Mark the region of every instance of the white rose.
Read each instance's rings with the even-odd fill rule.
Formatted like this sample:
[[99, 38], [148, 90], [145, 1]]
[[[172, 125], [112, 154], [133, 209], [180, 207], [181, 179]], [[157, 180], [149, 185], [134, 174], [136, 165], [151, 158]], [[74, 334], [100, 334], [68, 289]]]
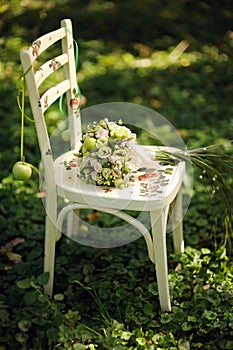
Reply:
[[110, 147], [106, 146], [104, 146], [100, 148], [97, 153], [97, 156], [101, 158], [107, 158], [111, 155], [112, 151]]
[[98, 172], [94, 171], [92, 172], [91, 173], [91, 178], [95, 181], [97, 181], [97, 173]]
[[94, 164], [94, 170], [98, 173], [100, 173], [102, 171], [102, 167], [101, 163], [97, 162]]
[[103, 128], [102, 128], [98, 130], [95, 135], [96, 135], [96, 138], [105, 140], [106, 139], [107, 139], [109, 135], [109, 131]]

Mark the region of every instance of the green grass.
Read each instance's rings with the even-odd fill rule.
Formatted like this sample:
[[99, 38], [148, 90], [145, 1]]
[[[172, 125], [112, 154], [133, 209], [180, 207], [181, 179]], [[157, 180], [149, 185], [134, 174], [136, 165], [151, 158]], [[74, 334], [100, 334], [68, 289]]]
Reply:
[[[209, 223], [201, 213], [197, 214], [199, 204], [191, 208], [184, 222], [186, 246], [185, 253], [176, 256], [172, 252], [171, 234], [168, 234], [169, 270], [169, 279], [173, 312], [161, 314], [153, 264], [149, 261], [144, 240], [140, 239], [126, 246], [113, 249], [96, 249], [80, 245], [63, 237], [57, 245], [57, 252], [54, 296], [51, 300], [42, 292], [48, 276], [42, 273], [43, 263], [43, 207], [41, 201], [35, 194], [34, 183], [25, 188], [22, 184], [4, 180], [4, 188], [0, 191], [2, 203], [1, 211], [12, 215], [4, 219], [5, 231], [1, 234], [5, 243], [1, 250], [1, 279], [0, 307], [1, 331], [0, 336], [2, 348], [39, 349], [204, 349], [230, 349], [232, 345], [233, 320], [231, 310], [233, 303], [233, 290], [232, 286], [233, 266], [223, 246], [214, 250], [208, 231], [212, 229]], [[104, 222], [107, 218], [100, 216], [97, 220]], [[3, 228], [3, 216], [1, 216], [1, 225]]]

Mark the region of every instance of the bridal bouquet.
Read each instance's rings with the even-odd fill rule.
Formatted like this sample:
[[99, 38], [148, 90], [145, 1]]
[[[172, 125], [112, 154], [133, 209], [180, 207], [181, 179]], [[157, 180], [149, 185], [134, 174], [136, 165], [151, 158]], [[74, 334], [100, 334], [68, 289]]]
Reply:
[[87, 130], [82, 137], [82, 145], [77, 155], [78, 169], [78, 176], [87, 183], [105, 186], [113, 186], [121, 189], [127, 186], [129, 179], [130, 173], [137, 169], [134, 157], [134, 150], [136, 142], [136, 135], [128, 128], [122, 125], [122, 121], [114, 122], [110, 121], [106, 118], [99, 121], [99, 123], [95, 122], [91, 125], [89, 125]]

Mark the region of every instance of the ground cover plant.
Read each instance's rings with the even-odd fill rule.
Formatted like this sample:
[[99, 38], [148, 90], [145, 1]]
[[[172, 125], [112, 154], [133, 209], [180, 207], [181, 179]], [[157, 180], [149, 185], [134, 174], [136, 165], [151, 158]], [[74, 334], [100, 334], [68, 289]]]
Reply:
[[[28, 45], [39, 34], [57, 28], [60, 19], [67, 17], [72, 19], [75, 24], [75, 35], [80, 47], [80, 63], [78, 78], [86, 106], [112, 101], [123, 101], [141, 104], [155, 109], [167, 118], [177, 129], [190, 149], [218, 143], [226, 144], [232, 137], [233, 126], [232, 111], [232, 57], [233, 37], [230, 25], [232, 19], [231, 2], [181, 1], [179, 7], [169, 0], [166, 7], [159, 1], [130, 2], [79, 1], [79, 7], [72, 1], [55, 2], [33, 1], [22, 3], [18, 0], [1, 4], [2, 56], [0, 75], [1, 109], [0, 132], [1, 161], [0, 208], [0, 327], [0, 349], [150, 349], [233, 349], [233, 291], [232, 232], [231, 217], [226, 214], [225, 205], [219, 192], [213, 192], [213, 182], [197, 169], [194, 175], [195, 180], [192, 200], [184, 220], [185, 252], [179, 256], [173, 254], [171, 233], [167, 235], [169, 260], [169, 271], [172, 312], [161, 314], [158, 302], [158, 295], [153, 264], [148, 259], [144, 240], [140, 239], [128, 245], [114, 249], [99, 249], [82, 246], [63, 237], [57, 245], [57, 253], [54, 297], [49, 299], [43, 292], [48, 276], [43, 273], [44, 208], [38, 192], [38, 176], [34, 171], [32, 177], [25, 182], [14, 180], [11, 174], [12, 165], [18, 160], [20, 149], [20, 113], [16, 104], [17, 80], [21, 73], [19, 54], [22, 47]], [[33, 123], [25, 121], [25, 158], [37, 167], [40, 157]], [[120, 221], [105, 214], [83, 211], [82, 218], [98, 227], [120, 225]], [[232, 173], [222, 169], [230, 207], [232, 209]], [[49, 128], [52, 132], [64, 116], [57, 110], [51, 112], [48, 119]], [[232, 155], [232, 148], [223, 145], [221, 152]], [[26, 115], [31, 113], [26, 103]]]

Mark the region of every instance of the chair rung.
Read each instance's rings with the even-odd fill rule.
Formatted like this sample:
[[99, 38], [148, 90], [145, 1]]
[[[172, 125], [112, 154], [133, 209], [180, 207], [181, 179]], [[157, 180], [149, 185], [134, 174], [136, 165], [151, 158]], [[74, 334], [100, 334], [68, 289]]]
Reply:
[[61, 67], [67, 63], [68, 63], [68, 56], [67, 54], [63, 54], [59, 56], [58, 56], [43, 64], [35, 73], [35, 78], [37, 86], [38, 87], [42, 84], [45, 79], [47, 78], [54, 72]]
[[41, 97], [39, 101], [39, 103], [42, 109], [43, 114], [49, 107], [54, 102], [62, 95], [69, 90], [70, 86], [70, 83], [68, 79], [67, 79], [52, 87], [45, 92]]

